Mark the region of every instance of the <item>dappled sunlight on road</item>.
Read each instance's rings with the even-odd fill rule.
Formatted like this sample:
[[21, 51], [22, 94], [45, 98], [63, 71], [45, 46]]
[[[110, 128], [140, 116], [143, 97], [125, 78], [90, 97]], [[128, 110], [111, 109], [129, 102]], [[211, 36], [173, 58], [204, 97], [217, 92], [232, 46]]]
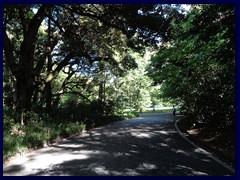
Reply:
[[139, 138], [151, 138], [151, 135], [148, 133], [138, 133], [132, 132], [131, 135]]
[[163, 134], [168, 135], [168, 132], [164, 131], [159, 131], [160, 134]]
[[[32, 173], [41, 171], [50, 166], [63, 163], [63, 162], [71, 160], [77, 160], [88, 159], [91, 153], [79, 153], [75, 154], [73, 153], [69, 154], [58, 152], [51, 152], [51, 151], [48, 153], [43, 153], [45, 154], [39, 153], [40, 154], [31, 155], [21, 158], [20, 157], [16, 163], [15, 161], [15, 166], [22, 167], [21, 172], [22, 170], [23, 175], [27, 175], [30, 171]], [[14, 173], [15, 171], [18, 172], [19, 170], [18, 168], [9, 166], [9, 168], [6, 168], [4, 171], [5, 173], [9, 173], [10, 172]]]
[[78, 136], [65, 139], [48, 147], [40, 149], [24, 156], [16, 159], [4, 167], [4, 175], [64, 175], [68, 176], [73, 175], [90, 176], [95, 175], [119, 175], [124, 176], [147, 175], [206, 175], [210, 174], [213, 175], [228, 174], [228, 171], [216, 171], [219, 167], [206, 156], [184, 141], [174, 128], [174, 122], [175, 118], [166, 113], [162, 117], [160, 113], [154, 113], [153, 118], [148, 114], [143, 117], [117, 122], [104, 127], [95, 128]]

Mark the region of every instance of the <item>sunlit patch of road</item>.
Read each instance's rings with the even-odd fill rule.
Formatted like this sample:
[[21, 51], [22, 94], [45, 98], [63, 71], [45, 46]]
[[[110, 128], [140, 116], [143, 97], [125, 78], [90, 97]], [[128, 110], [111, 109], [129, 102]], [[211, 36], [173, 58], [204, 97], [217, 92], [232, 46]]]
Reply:
[[109, 125], [96, 128], [77, 136], [65, 139], [48, 147], [40, 149], [13, 160], [3, 167], [3, 171], [4, 175], [15, 175], [20, 176], [25, 175], [52, 176], [50, 175], [81, 176], [137, 176], [141, 175], [148, 176], [174, 176], [178, 175], [182, 176], [209, 175], [233, 175], [232, 173], [211, 159], [205, 154], [200, 152], [180, 136], [174, 126], [175, 117], [170, 113], [142, 113], [141, 117], [117, 122]]

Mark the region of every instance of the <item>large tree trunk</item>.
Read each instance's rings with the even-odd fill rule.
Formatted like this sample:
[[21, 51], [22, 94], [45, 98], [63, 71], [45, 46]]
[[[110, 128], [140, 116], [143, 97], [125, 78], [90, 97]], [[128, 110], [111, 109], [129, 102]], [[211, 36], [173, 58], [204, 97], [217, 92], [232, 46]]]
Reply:
[[32, 80], [31, 75], [30, 73], [23, 73], [16, 76], [16, 110], [19, 111], [27, 111], [31, 110], [31, 101], [33, 93], [33, 84]]
[[31, 102], [34, 89], [34, 77], [39, 75], [34, 73], [34, 57], [35, 45], [39, 28], [45, 16], [45, 11], [48, 5], [42, 5], [34, 16], [31, 20], [29, 24], [28, 29], [23, 29], [24, 34], [24, 38], [20, 48], [19, 63], [16, 63], [13, 56], [13, 47], [11, 42], [5, 30], [4, 32], [4, 51], [6, 63], [11, 70], [13, 74], [16, 78], [16, 108], [18, 112], [21, 112], [31, 110], [32, 102]]

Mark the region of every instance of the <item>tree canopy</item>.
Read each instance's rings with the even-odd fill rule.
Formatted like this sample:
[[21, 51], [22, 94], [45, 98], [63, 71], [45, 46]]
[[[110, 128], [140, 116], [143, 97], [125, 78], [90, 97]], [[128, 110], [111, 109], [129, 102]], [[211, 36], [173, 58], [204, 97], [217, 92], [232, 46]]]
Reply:
[[[61, 5], [5, 5], [4, 10], [4, 64], [6, 71], [10, 71], [14, 81], [13, 85], [15, 101], [11, 101], [18, 111], [29, 110], [39, 102], [45, 102], [48, 110], [50, 112], [53, 104], [58, 104], [56, 100], [61, 97], [57, 96], [69, 91], [67, 91], [70, 79], [76, 75], [95, 79], [100, 72], [105, 70], [120, 76], [128, 69], [134, 67], [134, 61], [128, 58], [128, 54], [129, 48], [144, 53], [144, 46], [149, 45], [153, 46], [160, 41], [168, 39], [171, 33], [171, 29], [169, 25], [173, 18], [181, 15], [175, 8], [169, 5], [142, 5], [138, 4], [134, 5], [126, 5], [86, 4], [72, 5], [65, 4]], [[65, 79], [59, 87], [59, 91], [55, 88], [56, 92], [52, 92], [52, 85], [62, 71], [67, 75]], [[116, 55], [121, 57], [116, 60]], [[79, 95], [84, 96], [80, 91]]]
[[190, 119], [196, 119], [196, 122], [201, 122], [215, 124], [222, 126], [233, 125], [235, 120], [235, 109], [234, 102], [235, 96], [234, 92], [235, 82], [235, 24], [234, 26], [235, 19], [234, 6], [230, 5], [194, 5], [184, 19], [179, 23], [173, 25], [173, 35], [171, 41], [162, 45], [162, 47], [157, 54], [152, 57], [152, 62], [149, 68], [149, 75], [155, 82], [162, 84], [162, 97], [173, 99], [175, 103], [180, 104], [181, 108]]
[[133, 117], [145, 107], [155, 106], [164, 100], [178, 106], [189, 123], [199, 123], [207, 125], [216, 125], [220, 127], [234, 127], [235, 119], [234, 93], [235, 85], [235, 10], [233, 5], [192, 5], [188, 12], [179, 4], [4, 4], [3, 20], [4, 49], [3, 64], [4, 75], [3, 82], [4, 96], [3, 100], [4, 112], [4, 156], [20, 149], [19, 146], [30, 147], [41, 146], [46, 141], [50, 141], [59, 136], [64, 136], [101, 125], [128, 117]]

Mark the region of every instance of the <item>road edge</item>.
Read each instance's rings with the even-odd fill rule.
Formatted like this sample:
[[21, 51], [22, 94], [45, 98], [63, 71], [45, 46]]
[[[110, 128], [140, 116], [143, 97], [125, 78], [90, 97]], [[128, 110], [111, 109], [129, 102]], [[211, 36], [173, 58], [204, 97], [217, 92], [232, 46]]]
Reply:
[[179, 120], [178, 118], [175, 122], [175, 127], [179, 134], [189, 143], [193, 146], [200, 152], [206, 155], [213, 160], [223, 166], [229, 170], [233, 173], [235, 174], [235, 169], [230, 166], [230, 165], [223, 161], [218, 158], [211, 153], [207, 151], [200, 147], [190, 140], [188, 139], [186, 134], [181, 132], [178, 127], [177, 124]]

